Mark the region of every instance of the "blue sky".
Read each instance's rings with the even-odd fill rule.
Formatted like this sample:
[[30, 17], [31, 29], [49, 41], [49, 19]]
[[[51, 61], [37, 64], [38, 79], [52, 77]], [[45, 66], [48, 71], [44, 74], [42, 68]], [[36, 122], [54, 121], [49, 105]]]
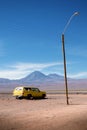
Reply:
[[2, 0], [4, 1], [0, 1], [0, 77], [3, 78], [15, 79], [19, 79], [26, 76], [32, 72], [36, 70], [38, 70], [46, 74], [53, 73], [64, 75], [63, 62], [62, 49], [61, 36], [66, 25], [69, 19], [73, 14], [73, 13], [77, 11], [80, 13], [79, 15], [74, 17], [66, 30], [65, 35], [65, 44], [66, 54], [67, 70], [67, 74], [69, 77], [76, 78], [87, 78], [87, 13], [86, 15], [87, 9], [87, 1], [85, 0], [79, 1], [81, 0], [7, 0]]

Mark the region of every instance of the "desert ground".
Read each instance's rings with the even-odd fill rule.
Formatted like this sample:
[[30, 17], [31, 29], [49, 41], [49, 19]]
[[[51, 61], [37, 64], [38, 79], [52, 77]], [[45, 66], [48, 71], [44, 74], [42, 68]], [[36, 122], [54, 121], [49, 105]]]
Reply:
[[46, 99], [34, 100], [28, 100], [26, 99], [18, 100], [13, 97], [12, 94], [0, 94], [0, 130], [87, 130], [87, 94], [69, 94], [69, 101], [70, 105], [66, 105], [66, 98], [65, 94], [47, 94], [47, 98]]

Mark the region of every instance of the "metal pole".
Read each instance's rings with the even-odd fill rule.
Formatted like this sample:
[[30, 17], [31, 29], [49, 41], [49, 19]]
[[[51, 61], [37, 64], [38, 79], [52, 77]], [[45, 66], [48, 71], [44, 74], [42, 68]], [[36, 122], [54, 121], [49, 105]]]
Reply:
[[65, 81], [66, 93], [66, 97], [67, 105], [69, 105], [68, 91], [67, 78], [66, 65], [66, 60], [65, 51], [64, 38], [64, 34], [66, 30], [74, 16], [78, 15], [80, 13], [76, 12], [70, 17], [70, 18], [67, 23], [62, 34], [62, 47], [63, 53], [64, 67], [64, 75]]
[[66, 60], [65, 51], [64, 38], [64, 34], [62, 34], [62, 46], [63, 54], [64, 66], [64, 76], [65, 80], [66, 92], [66, 97], [67, 105], [69, 105], [68, 90], [67, 79], [66, 66]]

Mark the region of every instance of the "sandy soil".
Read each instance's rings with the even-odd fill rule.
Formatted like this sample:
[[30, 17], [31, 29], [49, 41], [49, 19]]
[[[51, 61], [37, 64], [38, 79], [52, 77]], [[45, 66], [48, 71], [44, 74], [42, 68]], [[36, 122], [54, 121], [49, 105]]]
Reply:
[[69, 95], [69, 99], [70, 105], [66, 105], [66, 100], [65, 95], [61, 94], [54, 94], [56, 95], [51, 94], [47, 95], [47, 99], [39, 100], [27, 100], [25, 99], [21, 100], [17, 100], [10, 94], [0, 94], [0, 130], [87, 130], [87, 95], [82, 94], [73, 95], [75, 94]]

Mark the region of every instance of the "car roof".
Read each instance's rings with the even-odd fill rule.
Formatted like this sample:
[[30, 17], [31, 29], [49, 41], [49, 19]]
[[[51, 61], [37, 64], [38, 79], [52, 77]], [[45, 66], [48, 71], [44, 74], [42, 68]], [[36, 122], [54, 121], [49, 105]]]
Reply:
[[36, 87], [32, 87], [28, 86], [30, 87], [26, 86], [19, 86], [15, 88], [30, 88], [33, 89], [31, 88], [35, 89], [39, 89]]

